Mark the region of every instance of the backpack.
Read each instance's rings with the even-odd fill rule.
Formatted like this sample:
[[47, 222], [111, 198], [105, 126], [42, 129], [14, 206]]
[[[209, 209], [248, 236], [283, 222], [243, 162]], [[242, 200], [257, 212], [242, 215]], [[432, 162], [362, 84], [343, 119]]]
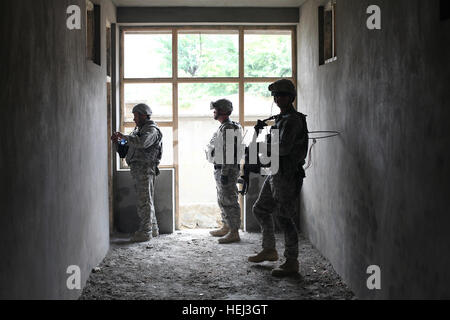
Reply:
[[162, 158], [163, 150], [163, 143], [162, 138], [163, 136], [161, 131], [157, 125], [155, 124], [151, 124], [150, 127], [156, 128], [159, 134], [159, 141], [148, 148], [149, 149], [153, 149], [153, 148], [157, 149], [156, 156], [156, 158], [152, 160], [154, 160], [156, 164], [156, 166], [159, 166], [160, 163]]

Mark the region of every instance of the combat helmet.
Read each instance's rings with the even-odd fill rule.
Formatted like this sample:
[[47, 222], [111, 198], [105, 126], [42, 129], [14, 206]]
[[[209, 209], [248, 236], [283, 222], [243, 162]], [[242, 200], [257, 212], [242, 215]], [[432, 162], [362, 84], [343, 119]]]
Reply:
[[230, 114], [233, 112], [233, 107], [232, 102], [226, 99], [220, 99], [220, 100], [213, 102], [211, 102], [210, 107], [211, 110], [216, 109], [221, 113]]
[[292, 81], [286, 79], [282, 79], [275, 82], [270, 85], [268, 89], [272, 94], [273, 97], [277, 94], [286, 94], [295, 97], [297, 96], [297, 91]]
[[150, 116], [152, 115], [152, 111], [150, 107], [146, 104], [139, 104], [135, 106], [132, 111], [134, 113], [136, 112], [141, 114], [144, 115]]

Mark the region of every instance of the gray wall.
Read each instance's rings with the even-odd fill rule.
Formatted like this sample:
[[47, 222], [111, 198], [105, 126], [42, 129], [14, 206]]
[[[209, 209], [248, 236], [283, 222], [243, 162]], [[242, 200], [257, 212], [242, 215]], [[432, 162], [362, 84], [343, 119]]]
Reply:
[[106, 62], [104, 28], [106, 15], [114, 23], [115, 7], [108, 1], [93, 1], [102, 4], [102, 67], [97, 66], [85, 59], [85, 23], [83, 18], [82, 30], [70, 31], [66, 28], [66, 8], [72, 4], [78, 4], [84, 12], [84, 0], [17, 0], [2, 3], [0, 26], [1, 60], [0, 93], [1, 134], [0, 151], [0, 251], [2, 258], [0, 264], [0, 299], [70, 299], [79, 297], [80, 290], [69, 291], [66, 286], [68, 265], [77, 265], [81, 268], [82, 286], [88, 277], [91, 269], [103, 259], [109, 247], [108, 213], [106, 93]]
[[[129, 170], [116, 172], [115, 183], [115, 195], [114, 200], [115, 204], [114, 217], [114, 227], [116, 231], [124, 233], [133, 233], [138, 230], [139, 224], [139, 220], [136, 209], [137, 198], [134, 186], [134, 181]], [[172, 234], [175, 230], [175, 220], [174, 169], [161, 169], [160, 175], [156, 177], [154, 197], [155, 212], [158, 223], [160, 234]]]
[[[310, 130], [338, 130], [343, 134], [340, 138], [319, 142], [314, 152], [314, 167], [308, 172], [302, 196], [303, 202], [302, 226], [314, 245], [331, 261], [334, 267], [360, 298], [450, 298], [450, 222], [448, 192], [450, 185], [450, 161], [448, 120], [450, 111], [450, 71], [448, 59], [450, 55], [450, 21], [440, 22], [439, 17], [439, 0], [397, 0], [393, 1], [337, 0], [337, 39], [338, 61], [319, 67], [318, 54], [318, 6], [320, 1], [310, 0], [301, 7], [299, 31], [299, 110], [308, 115]], [[366, 287], [366, 268], [371, 264], [380, 265], [382, 273], [382, 291], [369, 291]], [[366, 28], [367, 6], [378, 4], [382, 11], [382, 31], [371, 31]]]

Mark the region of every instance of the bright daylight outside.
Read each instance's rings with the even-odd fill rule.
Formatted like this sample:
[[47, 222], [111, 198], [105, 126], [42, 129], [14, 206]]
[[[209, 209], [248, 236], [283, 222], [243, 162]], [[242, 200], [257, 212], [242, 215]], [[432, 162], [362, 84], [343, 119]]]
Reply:
[[[123, 111], [121, 124], [125, 132], [131, 132], [134, 128], [132, 109], [137, 103], [147, 103], [153, 110], [153, 118], [162, 130], [164, 137], [164, 153], [161, 165], [176, 168], [174, 159], [178, 151], [178, 164], [179, 226], [183, 228], [211, 228], [219, 226], [221, 221], [219, 208], [217, 204], [215, 183], [213, 175], [213, 166], [207, 161], [203, 150], [220, 124], [213, 119], [213, 113], [210, 109], [210, 102], [225, 98], [233, 102], [234, 110], [231, 118], [235, 121], [250, 123], [262, 118], [266, 118], [278, 111], [267, 88], [273, 79], [293, 77], [292, 42], [292, 31], [288, 29], [284, 30], [246, 30], [240, 35], [237, 27], [236, 30], [194, 30], [140, 31], [124, 30]], [[177, 74], [173, 74], [173, 54], [172, 35], [176, 31], [178, 42], [175, 54], [178, 67]], [[243, 36], [244, 49], [243, 56], [244, 66], [242, 75], [239, 68], [240, 54], [240, 36]], [[174, 141], [173, 129], [178, 127], [178, 141]], [[243, 128], [250, 131], [246, 136], [253, 136], [253, 126]], [[178, 108], [178, 116], [176, 120], [173, 113], [174, 106]], [[243, 119], [239, 119], [240, 108], [244, 108]], [[243, 105], [240, 105], [240, 95], [243, 95]], [[172, 101], [176, 90], [177, 101]], [[245, 90], [240, 92], [240, 82]], [[174, 149], [174, 145], [178, 146], [178, 150]], [[122, 163], [122, 169], [127, 167]]]

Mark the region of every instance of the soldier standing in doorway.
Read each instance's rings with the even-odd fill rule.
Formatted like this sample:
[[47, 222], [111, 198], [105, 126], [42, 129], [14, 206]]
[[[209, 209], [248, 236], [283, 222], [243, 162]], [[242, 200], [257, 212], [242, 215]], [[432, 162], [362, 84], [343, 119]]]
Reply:
[[[210, 162], [214, 163], [214, 175], [216, 184], [218, 204], [221, 211], [223, 225], [221, 229], [209, 232], [213, 237], [224, 237], [218, 240], [220, 244], [226, 244], [240, 241], [239, 230], [241, 223], [241, 210], [238, 198], [238, 189], [237, 184], [240, 173], [239, 163], [240, 159], [239, 154], [241, 153], [239, 147], [242, 140], [242, 128], [240, 124], [229, 119], [233, 109], [232, 103], [226, 99], [222, 99], [211, 103], [211, 110], [214, 110], [214, 119], [221, 123], [220, 127], [214, 135], [207, 148], [207, 156]], [[229, 152], [233, 152], [234, 156], [231, 164], [227, 160], [227, 156]], [[233, 141], [227, 141], [227, 138], [233, 137]], [[227, 131], [232, 134], [227, 135]]]
[[158, 166], [162, 156], [162, 134], [155, 122], [151, 120], [152, 112], [151, 108], [145, 104], [138, 104], [133, 108], [134, 120], [136, 127], [134, 131], [129, 135], [125, 135], [119, 132], [114, 133], [111, 138], [118, 150], [125, 145], [127, 150], [126, 153], [126, 161], [130, 168], [131, 174], [134, 180], [137, 197], [137, 211], [140, 221], [139, 228], [132, 237], [132, 241], [137, 242], [145, 242], [159, 235], [159, 229], [155, 214], [154, 199], [155, 178], [159, 173]]

